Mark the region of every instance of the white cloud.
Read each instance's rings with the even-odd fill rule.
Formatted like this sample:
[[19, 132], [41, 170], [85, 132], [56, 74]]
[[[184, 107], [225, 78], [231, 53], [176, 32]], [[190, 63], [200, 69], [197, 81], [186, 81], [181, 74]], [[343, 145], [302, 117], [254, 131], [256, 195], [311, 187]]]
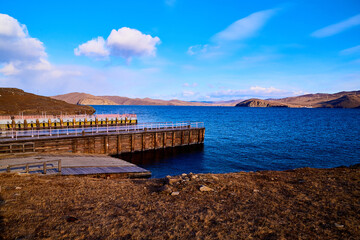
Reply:
[[216, 91], [208, 94], [211, 98], [220, 99], [227, 99], [232, 98], [230, 99], [243, 98], [270, 98], [285, 97], [299, 95], [299, 91], [295, 92], [279, 89], [272, 87], [267, 87], [253, 86], [248, 89], [239, 89], [241, 90], [228, 89]]
[[197, 84], [196, 82], [191, 84], [187, 83], [185, 83], [181, 86], [186, 87], [193, 87], [193, 88], [198, 86], [198, 82]]
[[142, 33], [138, 30], [124, 27], [117, 30], [113, 29], [105, 42], [104, 37], [98, 37], [97, 39], [93, 39], [83, 44], [79, 45], [79, 47], [74, 50], [75, 55], [79, 56], [82, 55], [95, 58], [102, 59], [109, 56], [117, 56], [122, 57], [126, 59], [130, 59], [131, 57], [154, 56], [156, 55], [156, 45], [160, 44], [160, 40], [158, 37], [154, 37]]
[[182, 94], [183, 97], [191, 97], [195, 95], [196, 93], [192, 91], [183, 91]]
[[220, 32], [215, 34], [211, 39], [211, 43], [207, 44], [201, 44], [190, 46], [187, 51], [187, 55], [198, 55], [206, 58], [210, 58], [217, 57], [223, 55], [227, 52], [232, 52], [237, 49], [243, 47], [243, 43], [238, 43], [244, 40], [255, 36], [265, 25], [268, 21], [277, 11], [276, 8], [267, 10], [256, 12], [244, 18], [240, 19], [236, 21]]
[[358, 45], [356, 46], [351, 48], [345, 49], [341, 51], [340, 52], [341, 55], [350, 55], [360, 53], [360, 45]]
[[233, 23], [224, 30], [216, 34], [213, 38], [214, 42], [232, 41], [241, 40], [254, 36], [266, 23], [275, 13], [275, 10], [271, 9], [268, 10], [256, 12], [244, 18], [240, 19]]
[[78, 56], [83, 55], [89, 57], [101, 58], [108, 57], [110, 53], [108, 49], [106, 48], [105, 43], [106, 45], [104, 38], [102, 37], [98, 37], [97, 39], [93, 39], [83, 44], [79, 45], [79, 47], [74, 50], [75, 55]]
[[25, 25], [21, 24], [15, 19], [5, 14], [0, 14], [0, 36], [4, 37], [14, 37], [23, 38], [27, 36], [28, 35], [27, 30]]
[[360, 14], [357, 15], [350, 18], [335, 24], [327, 26], [327, 27], [320, 29], [316, 31], [311, 34], [312, 37], [321, 38], [328, 37], [342, 32], [353, 27], [360, 25]]
[[0, 62], [6, 62], [8, 63], [12, 61], [37, 61], [47, 57], [43, 44], [38, 39], [32, 38], [29, 35], [25, 25], [20, 24], [17, 20], [8, 15], [4, 14], [0, 14]]

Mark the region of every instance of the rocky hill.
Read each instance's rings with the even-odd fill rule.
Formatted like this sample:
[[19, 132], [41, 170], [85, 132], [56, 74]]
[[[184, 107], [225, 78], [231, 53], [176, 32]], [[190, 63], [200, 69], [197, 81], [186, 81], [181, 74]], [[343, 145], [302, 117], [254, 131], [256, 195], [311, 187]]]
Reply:
[[86, 113], [90, 114], [95, 112], [94, 108], [87, 106], [81, 106], [54, 99], [49, 97], [41, 96], [25, 92], [22, 90], [14, 88], [0, 88], [0, 115], [16, 115], [20, 113], [25, 115], [38, 114], [42, 114], [42, 113], [58, 115], [62, 113], [73, 114]]
[[250, 99], [241, 102], [236, 105], [236, 107], [289, 107], [288, 105], [272, 101], [259, 99]]
[[237, 100], [224, 102], [193, 102], [177, 100], [165, 100], [146, 98], [132, 98], [117, 96], [95, 96], [90, 94], [74, 92], [75, 93], [70, 93], [61, 95], [53, 96], [52, 98], [65, 101], [69, 103], [75, 104], [88, 105], [160, 105], [183, 106], [234, 106], [242, 100], [235, 101]]
[[[360, 91], [350, 91], [346, 92], [344, 91], [339, 93], [329, 94], [320, 93], [314, 94], [308, 94], [295, 97], [291, 97], [279, 99], [273, 99], [271, 100], [289, 105], [292, 105], [300, 107], [310, 107], [317, 108], [321, 107], [332, 108], [336, 107], [347, 108], [352, 108], [357, 105], [356, 101], [360, 104], [357, 97], [360, 96]], [[347, 103], [340, 104], [338, 103], [346, 100], [345, 98], [341, 98], [345, 96], [350, 96], [347, 98], [351, 98], [352, 104], [345, 104]]]
[[322, 107], [333, 108], [360, 108], [360, 95], [345, 95], [341, 97], [333, 100], [322, 103]]
[[341, 92], [333, 94], [326, 94], [320, 93], [303, 95], [295, 97], [291, 97], [279, 99], [270, 99], [266, 100], [256, 99], [251, 99], [243, 101], [236, 105], [238, 107], [280, 107], [303, 108], [360, 108], [360, 91], [354, 91], [350, 92]]

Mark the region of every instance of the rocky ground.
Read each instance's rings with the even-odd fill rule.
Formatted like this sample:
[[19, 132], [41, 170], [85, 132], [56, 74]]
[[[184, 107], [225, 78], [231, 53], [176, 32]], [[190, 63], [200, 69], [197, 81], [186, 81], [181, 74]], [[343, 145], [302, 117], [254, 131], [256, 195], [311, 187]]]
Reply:
[[360, 168], [345, 168], [330, 169], [311, 169], [307, 168], [288, 171], [264, 171], [260, 172], [220, 174], [190, 174], [162, 179], [136, 180], [126, 179], [103, 179], [84, 177], [38, 176], [32, 175], [4, 174], [0, 175], [0, 234], [2, 239], [360, 239]]

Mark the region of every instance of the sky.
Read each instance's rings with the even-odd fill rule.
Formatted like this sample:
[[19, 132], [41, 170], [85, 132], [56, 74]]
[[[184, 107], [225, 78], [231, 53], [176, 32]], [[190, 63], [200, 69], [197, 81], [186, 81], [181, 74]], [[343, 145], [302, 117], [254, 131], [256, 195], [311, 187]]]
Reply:
[[274, 0], [232, 1], [191, 0], [83, 1], [41, 1], [8, 1], [0, 0], [0, 87], [16, 87], [32, 93], [49, 96], [74, 92], [84, 92], [96, 95], [113, 95], [131, 97], [187, 100], [192, 101], [216, 101], [252, 98], [278, 98], [319, 92], [330, 93], [360, 89], [360, 0], [325, 1], [319, 0], [278, 1]]

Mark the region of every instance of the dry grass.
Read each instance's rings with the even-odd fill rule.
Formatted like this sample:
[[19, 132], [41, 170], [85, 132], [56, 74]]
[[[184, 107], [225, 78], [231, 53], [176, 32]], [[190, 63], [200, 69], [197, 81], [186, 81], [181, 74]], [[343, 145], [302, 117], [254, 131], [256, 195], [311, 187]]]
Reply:
[[[180, 195], [172, 196], [167, 192], [158, 190], [166, 183], [164, 179], [137, 180], [105, 179], [97, 179], [85, 177], [66, 177], [5, 174], [0, 176], [1, 193], [0, 232], [3, 239], [360, 239], [360, 170], [348, 168], [324, 169], [311, 169], [305, 168], [292, 171], [268, 171], [252, 173], [212, 174], [198, 175], [197, 179], [192, 175], [172, 178], [173, 184], [166, 184], [169, 191], [178, 191]], [[199, 192], [200, 185], [206, 185], [215, 191]]]

